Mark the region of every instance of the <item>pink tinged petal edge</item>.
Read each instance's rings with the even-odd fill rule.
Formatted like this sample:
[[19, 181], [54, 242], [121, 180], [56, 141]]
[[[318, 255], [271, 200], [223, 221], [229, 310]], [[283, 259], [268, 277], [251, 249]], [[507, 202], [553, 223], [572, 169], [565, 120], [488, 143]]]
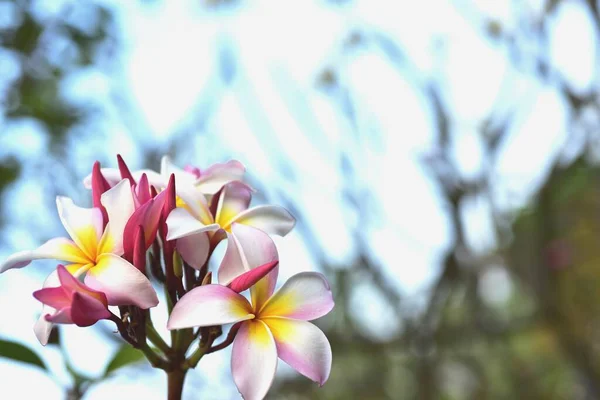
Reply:
[[218, 163], [211, 166], [201, 172], [200, 176], [196, 182], [196, 187], [204, 193], [211, 195], [213, 195], [219, 191], [223, 186], [233, 181], [242, 180], [246, 170], [243, 164], [235, 160], [231, 160], [225, 163]]
[[[252, 270], [260, 266], [274, 261], [278, 261], [279, 257], [275, 244], [270, 236], [258, 229], [249, 226], [238, 224], [233, 224], [231, 231], [241, 249], [240, 253], [244, 267], [247, 271]], [[279, 267], [276, 267], [266, 276], [251, 287], [251, 293], [252, 303], [257, 310], [270, 298], [274, 291], [278, 276]]]
[[209, 246], [209, 239], [207, 233], [200, 233], [188, 236], [177, 239], [176, 246], [177, 250], [180, 254], [184, 261], [192, 267], [198, 270], [202, 267], [208, 258]]
[[135, 190], [136, 198], [138, 202], [138, 207], [144, 204], [151, 199], [150, 189], [147, 175], [144, 173], [139, 180], [137, 186], [136, 184]]
[[261, 320], [269, 327], [276, 343], [278, 356], [285, 362], [303, 375], [316, 382], [321, 386], [326, 382], [330, 374], [332, 362], [332, 353], [330, 344], [324, 333], [317, 327], [309, 322], [284, 318], [265, 318]]
[[55, 312], [55, 310], [48, 306], [44, 306], [40, 316], [34, 325], [33, 329], [35, 335], [38, 340], [43, 346], [47, 345], [49, 337], [51, 333], [54, 324], [46, 320], [45, 316], [48, 314], [51, 314]]
[[175, 240], [180, 238], [204, 232], [219, 230], [218, 224], [205, 225], [194, 217], [188, 211], [183, 208], [175, 208], [168, 216], [166, 220], [167, 228], [168, 226], [167, 240]]
[[101, 172], [100, 162], [96, 161], [93, 166], [91, 178], [91, 185], [92, 193], [93, 207], [98, 208], [101, 210], [103, 217], [103, 221], [105, 225], [108, 221], [108, 216], [106, 210], [101, 203], [101, 195], [105, 192], [111, 188], [108, 182], [104, 177]]
[[100, 241], [104, 228], [102, 213], [98, 208], [84, 208], [76, 206], [70, 198], [61, 196], [57, 196], [56, 200], [58, 212], [61, 222], [71, 238], [77, 245], [90, 259], [94, 259], [97, 246]]
[[177, 180], [183, 183], [192, 184], [195, 180], [195, 176], [173, 164], [169, 156], [166, 155], [161, 158], [161, 175], [165, 180], [169, 178], [172, 174], [176, 176]]
[[294, 228], [296, 221], [294, 217], [283, 207], [271, 205], [261, 205], [244, 211], [237, 215], [231, 222], [232, 223], [236, 222], [242, 224], [248, 225], [260, 229], [269, 234], [284, 236]]
[[89, 270], [85, 278], [86, 285], [105, 294], [109, 305], [135, 305], [143, 309], [151, 308], [157, 305], [159, 301], [155, 291], [151, 283], [145, 275], [134, 266], [122, 258], [113, 254], [104, 254], [99, 257], [97, 264]]
[[39, 301], [43, 304], [51, 307], [55, 309], [58, 309], [70, 306], [71, 302], [70, 296], [68, 294], [62, 287], [51, 287], [45, 288], [33, 292], [33, 297]]
[[35, 250], [31, 251], [24, 251], [16, 253], [10, 256], [4, 263], [0, 265], [0, 273], [13, 268], [21, 268], [29, 264], [31, 261], [41, 259], [53, 259], [76, 263], [84, 264], [89, 262], [87, 257], [72, 240], [65, 238], [55, 238], [48, 241]]
[[167, 324], [167, 328], [171, 330], [191, 327], [210, 326], [228, 324], [246, 320], [254, 318], [250, 304], [243, 296], [224, 286], [212, 284], [197, 287], [186, 294], [175, 304]]
[[259, 400], [265, 397], [273, 381], [277, 365], [277, 352], [274, 339], [270, 331], [262, 321], [257, 320], [249, 321], [243, 323], [235, 338], [232, 351], [231, 366], [234, 381], [239, 391], [245, 400]]
[[[44, 305], [41, 312], [40, 316], [36, 322], [33, 327], [34, 333], [39, 342], [44, 346], [47, 344], [53, 325], [52, 323], [47, 321], [45, 317], [48, 314], [52, 314], [57, 311], [54, 308]], [[60, 283], [56, 269], [48, 275], [43, 284], [43, 289], [48, 288], [53, 288], [59, 287]]]
[[279, 261], [272, 261], [249, 271], [234, 279], [228, 286], [233, 290], [238, 293], [248, 289], [254, 285], [262, 279], [274, 269], [278, 266]]
[[259, 312], [260, 318], [271, 316], [284, 317], [298, 319], [307, 321], [315, 319], [325, 315], [333, 309], [334, 305], [333, 297], [328, 283], [326, 279], [322, 274], [315, 272], [303, 272], [293, 276], [267, 301]]
[[93, 297], [81, 292], [76, 292], [73, 296], [71, 308], [70, 312], [73, 323], [81, 327], [91, 326], [101, 319], [109, 319], [111, 315], [105, 304]]

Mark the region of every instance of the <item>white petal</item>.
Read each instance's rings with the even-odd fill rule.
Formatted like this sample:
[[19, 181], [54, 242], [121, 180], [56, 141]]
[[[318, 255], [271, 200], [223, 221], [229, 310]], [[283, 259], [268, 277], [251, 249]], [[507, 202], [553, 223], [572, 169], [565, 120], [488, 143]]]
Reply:
[[166, 221], [167, 227], [168, 227], [167, 240], [173, 240], [202, 232], [214, 231], [219, 229], [219, 226], [215, 224], [209, 225], [205, 225], [192, 216], [187, 210], [178, 207], [171, 211]]
[[75, 205], [72, 200], [66, 197], [58, 196], [56, 199], [59, 216], [63, 225], [73, 240], [82, 251], [91, 259], [95, 259], [97, 247], [103, 232], [103, 219], [101, 210], [97, 208], [82, 208]]
[[331, 347], [324, 333], [317, 327], [309, 322], [284, 318], [265, 318], [261, 320], [265, 322], [271, 331], [276, 343], [278, 356], [289, 365], [305, 376], [322, 386], [327, 380], [331, 371], [332, 355]]
[[285, 209], [278, 206], [264, 205], [262, 206], [257, 206], [242, 212], [235, 217], [232, 222], [248, 225], [262, 230], [270, 234], [274, 234], [284, 236], [292, 230], [295, 225], [295, 218]]
[[312, 320], [320, 317], [328, 313], [334, 307], [334, 303], [330, 287], [326, 279], [322, 274], [314, 272], [302, 272], [291, 277], [267, 302], [260, 311], [261, 317], [273, 316], [284, 317], [305, 320]]
[[103, 251], [110, 252], [117, 254], [122, 254], [123, 250], [123, 232], [126, 224], [135, 209], [133, 196], [130, 183], [128, 179], [124, 179], [109, 190], [102, 194], [101, 201], [107, 212], [109, 219], [111, 241], [114, 247], [110, 248], [104, 246]]
[[168, 330], [192, 327], [220, 325], [237, 322], [253, 318], [252, 309], [249, 303], [243, 296], [224, 286], [211, 284], [197, 287], [186, 294], [176, 303], [173, 309], [167, 325]]
[[66, 261], [70, 263], [85, 264], [89, 262], [88, 256], [82, 252], [74, 242], [66, 238], [56, 238], [48, 241], [37, 249], [32, 251], [24, 251], [16, 253], [10, 256], [4, 263], [0, 264], [0, 273], [13, 268], [21, 268], [29, 264], [32, 260], [43, 259], [52, 259]]
[[185, 262], [195, 269], [200, 269], [204, 264], [208, 258], [209, 244], [209, 239], [207, 233], [202, 232], [202, 233], [195, 234], [177, 239], [176, 248]]
[[263, 322], [258, 320], [244, 322], [237, 334], [233, 345], [231, 362], [232, 374], [237, 387], [245, 400], [260, 400], [265, 397], [272, 383], [276, 371], [277, 363], [277, 352], [275, 343], [271, 332]]
[[105, 293], [108, 299], [109, 305], [135, 305], [141, 308], [145, 309], [153, 307], [157, 305], [159, 301], [155, 291], [151, 283], [145, 275], [134, 266], [122, 258], [113, 254], [106, 253], [99, 256], [97, 264], [89, 270], [85, 278], [85, 282], [90, 288]]

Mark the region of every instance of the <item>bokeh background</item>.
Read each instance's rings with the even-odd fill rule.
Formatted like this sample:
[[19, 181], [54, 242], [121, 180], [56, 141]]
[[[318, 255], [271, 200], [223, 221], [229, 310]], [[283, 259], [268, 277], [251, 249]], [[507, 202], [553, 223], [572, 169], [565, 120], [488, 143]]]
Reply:
[[[303, 270], [319, 270], [328, 276], [335, 294], [335, 311], [316, 322], [329, 336], [335, 358], [330, 380], [322, 389], [281, 363], [269, 399], [600, 399], [600, 109], [598, 61], [600, 10], [596, 0], [427, 0], [423, 1], [345, 0], [180, 0], [128, 1], [23, 0], [0, 2], [0, 258], [63, 234], [53, 200], [59, 194], [72, 197], [80, 206], [92, 203], [81, 182], [95, 160], [114, 168], [119, 152], [132, 168], [158, 168], [161, 155], [169, 154], [178, 164], [204, 166], [236, 158], [248, 167], [250, 183], [259, 190], [254, 202], [284, 205], [299, 219], [296, 231], [278, 241], [283, 279]], [[119, 353], [121, 343], [109, 323], [90, 328], [60, 327], [55, 343], [42, 348], [30, 330], [41, 309], [30, 293], [39, 288], [55, 262], [36, 262], [29, 268], [0, 275], [0, 398], [90, 399], [165, 398], [166, 383], [162, 373]], [[183, 396], [188, 399], [238, 399], [228, 368], [230, 351], [208, 355], [190, 376]], [[36, 352], [46, 368], [9, 359], [25, 354], [21, 344]]]

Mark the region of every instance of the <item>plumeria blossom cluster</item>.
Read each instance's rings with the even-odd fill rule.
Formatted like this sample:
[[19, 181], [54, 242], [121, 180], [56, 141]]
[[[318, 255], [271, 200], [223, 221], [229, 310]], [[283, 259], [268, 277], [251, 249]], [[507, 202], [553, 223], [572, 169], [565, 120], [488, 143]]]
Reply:
[[[180, 396], [185, 371], [195, 367], [204, 355], [232, 346], [231, 370], [235, 384], [245, 399], [262, 399], [271, 386], [279, 358], [307, 377], [321, 385], [328, 379], [332, 360], [330, 344], [321, 330], [309, 322], [328, 313], [334, 306], [331, 290], [324, 276], [315, 272], [302, 272], [293, 276], [276, 291], [280, 259], [272, 235], [284, 236], [294, 228], [295, 220], [286, 209], [269, 205], [250, 207], [253, 189], [243, 181], [245, 169], [241, 162], [231, 161], [202, 169], [195, 167], [177, 168], [166, 155], [162, 160], [160, 172], [149, 170], [131, 171], [121, 157], [117, 156], [117, 168], [102, 168], [96, 161], [90, 175], [84, 179], [84, 186], [90, 189], [92, 208], [78, 207], [71, 199], [59, 196], [56, 201], [59, 216], [68, 236], [51, 239], [35, 250], [13, 254], [0, 267], [0, 272], [24, 267], [34, 260], [50, 259], [62, 262], [45, 280], [42, 288], [32, 295], [43, 304], [41, 316], [34, 326], [34, 332], [41, 343], [46, 344], [54, 324], [74, 324], [85, 328], [104, 318], [113, 321], [123, 339], [144, 353], [154, 367], [164, 369], [169, 375], [169, 399]], [[151, 319], [151, 309], [160, 303], [155, 289], [163, 286], [169, 315], [167, 327], [171, 332], [171, 343], [167, 344], [157, 332]], [[225, 253], [214, 276], [207, 266], [216, 247], [223, 240], [227, 241]], [[223, 326], [232, 324], [223, 340]]]

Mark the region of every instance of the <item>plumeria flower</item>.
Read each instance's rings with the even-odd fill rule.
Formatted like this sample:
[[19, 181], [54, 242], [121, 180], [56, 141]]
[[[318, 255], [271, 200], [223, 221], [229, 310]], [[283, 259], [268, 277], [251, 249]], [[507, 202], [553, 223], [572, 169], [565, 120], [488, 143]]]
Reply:
[[[184, 170], [179, 168], [172, 163], [169, 157], [165, 155], [161, 161], [161, 168], [160, 173], [147, 169], [132, 172], [131, 176], [137, 183], [142, 175], [146, 174], [148, 178], [149, 184], [154, 186], [158, 189], [166, 188], [171, 174], [174, 174], [178, 182], [189, 184], [193, 186], [206, 195], [212, 195], [216, 193], [226, 184], [233, 181], [241, 180], [245, 172], [245, 168], [243, 164], [235, 160], [231, 160], [225, 163], [217, 163], [203, 170], [196, 167], [186, 167]], [[101, 173], [110, 185], [113, 186], [123, 178], [121, 169], [109, 168], [102, 168]], [[92, 175], [90, 174], [83, 181], [85, 187], [92, 188]]]
[[[225, 286], [214, 284], [197, 287], [183, 296], [175, 306], [168, 321], [168, 330], [211, 326], [235, 323], [238, 331], [233, 344], [231, 365], [233, 378], [239, 391], [246, 400], [262, 399], [268, 391], [274, 378], [278, 357], [305, 376], [323, 386], [329, 376], [332, 359], [331, 347], [323, 332], [309, 321], [323, 316], [333, 309], [334, 304], [330, 288], [324, 276], [314, 272], [304, 272], [293, 276], [273, 295], [278, 269], [275, 268], [250, 289], [251, 301], [235, 291]], [[261, 249], [248, 252], [246, 261], [253, 268], [272, 258], [276, 249], [261, 237], [258, 244]]]
[[253, 237], [263, 232], [283, 236], [292, 230], [295, 224], [295, 219], [287, 210], [279, 206], [263, 205], [249, 208], [253, 190], [241, 182], [232, 182], [224, 186], [216, 198], [216, 208], [213, 214], [205, 197], [198, 191], [185, 185], [178, 185], [177, 193], [181, 201], [178, 207], [171, 212], [166, 221], [168, 228], [167, 240], [177, 240], [177, 248], [184, 260], [195, 268], [200, 268], [206, 259], [209, 243], [209, 237], [206, 233], [211, 235], [220, 230], [225, 231], [228, 241], [226, 253], [218, 272], [218, 282], [224, 285], [228, 284], [239, 275], [239, 260], [243, 257], [240, 253], [240, 238], [236, 236], [235, 226], [243, 225], [252, 229], [252, 233], [244, 236], [251, 242]]
[[86, 285], [105, 294], [109, 305], [135, 305], [145, 309], [156, 306], [158, 302], [157, 295], [147, 277], [129, 262], [119, 256], [123, 253], [123, 234], [125, 226], [134, 210], [131, 188], [128, 180], [124, 180], [102, 195], [101, 201], [107, 212], [109, 222], [104, 226], [102, 213], [99, 208], [82, 208], [75, 205], [71, 199], [64, 197], [57, 197], [57, 206], [60, 220], [71, 238], [57, 238], [49, 240], [36, 250], [19, 252], [9, 257], [0, 267], [0, 273], [12, 268], [21, 268], [38, 259], [55, 259], [70, 263], [66, 268], [71, 274], [78, 276], [85, 275], [84, 281]]
[[111, 314], [108, 308], [108, 302], [105, 294], [94, 290], [81, 283], [77, 278], [70, 274], [63, 265], [59, 265], [57, 269], [57, 273], [60, 286], [44, 288], [33, 293], [34, 297], [45, 305], [50, 307], [55, 311], [52, 313], [44, 313], [43, 318], [47, 321], [52, 323], [73, 324], [82, 327], [86, 327], [95, 324], [98, 320], [111, 318]]

